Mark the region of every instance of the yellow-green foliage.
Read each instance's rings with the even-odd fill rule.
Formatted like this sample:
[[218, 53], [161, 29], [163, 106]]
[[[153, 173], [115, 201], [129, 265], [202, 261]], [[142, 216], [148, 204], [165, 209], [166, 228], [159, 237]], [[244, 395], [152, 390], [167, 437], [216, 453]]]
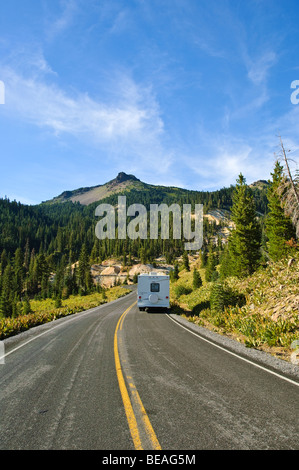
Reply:
[[299, 299], [299, 256], [295, 255], [295, 261], [288, 267], [288, 260], [280, 261], [261, 268], [248, 278], [241, 280], [230, 278], [225, 280], [225, 289], [243, 298], [243, 302], [238, 307], [232, 300], [232, 305], [226, 304], [221, 312], [210, 308], [211, 293], [215, 282], [205, 282], [204, 270], [199, 270], [203, 281], [203, 286], [186, 295], [177, 295], [179, 292], [178, 285], [183, 293], [183, 287], [192, 287], [192, 265], [190, 272], [182, 271], [179, 280], [173, 283], [171, 287], [171, 301], [177, 312], [185, 315], [191, 321], [208, 328], [213, 329], [219, 333], [232, 335], [247, 346], [261, 348], [267, 347], [280, 349], [280, 354], [289, 357], [290, 346], [292, 342], [299, 339], [299, 319], [298, 315]]
[[52, 321], [65, 316], [77, 313], [93, 308], [105, 303], [112, 301], [129, 293], [129, 290], [116, 286], [101, 293], [95, 293], [84, 296], [70, 296], [68, 299], [62, 300], [62, 304], [60, 308], [55, 308], [55, 301], [50, 299], [42, 300], [32, 300], [30, 304], [32, 312], [26, 315], [20, 315], [15, 318], [4, 318], [0, 319], [0, 338], [1, 340], [19, 333], [35, 326]]

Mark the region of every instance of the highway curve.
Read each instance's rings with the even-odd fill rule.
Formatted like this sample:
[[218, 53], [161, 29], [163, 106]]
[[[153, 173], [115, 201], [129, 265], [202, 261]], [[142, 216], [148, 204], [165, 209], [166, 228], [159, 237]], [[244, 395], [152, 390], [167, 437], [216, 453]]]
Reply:
[[136, 306], [134, 292], [118, 301], [38, 327], [5, 341], [5, 363], [0, 366], [0, 449], [37, 450], [49, 449], [106, 450], [152, 450], [253, 449], [299, 449], [298, 409], [299, 375], [295, 366], [271, 359], [268, 355], [247, 352], [240, 344], [234, 349], [231, 342], [210, 333], [201, 337], [203, 330], [191, 325], [174, 315], [163, 312], [139, 312]]

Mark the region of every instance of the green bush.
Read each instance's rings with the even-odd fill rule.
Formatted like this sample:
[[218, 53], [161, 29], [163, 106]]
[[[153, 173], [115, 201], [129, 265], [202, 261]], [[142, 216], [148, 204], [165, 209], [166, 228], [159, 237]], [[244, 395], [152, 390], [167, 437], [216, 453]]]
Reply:
[[181, 284], [179, 284], [175, 286], [174, 291], [175, 297], [178, 298], [182, 296], [183, 295], [187, 295], [191, 293], [192, 292], [192, 288], [185, 286]]
[[241, 306], [245, 304], [245, 297], [241, 294], [235, 291], [224, 283], [219, 282], [215, 282], [212, 287], [211, 291], [210, 300], [210, 307], [212, 312], [223, 312], [225, 307], [232, 306], [237, 306], [235, 305]]

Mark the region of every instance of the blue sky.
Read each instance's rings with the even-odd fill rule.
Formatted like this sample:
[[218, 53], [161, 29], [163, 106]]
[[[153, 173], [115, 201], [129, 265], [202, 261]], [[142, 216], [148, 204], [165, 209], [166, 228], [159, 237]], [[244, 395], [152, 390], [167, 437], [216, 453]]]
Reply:
[[170, 185], [198, 190], [214, 190], [234, 184], [241, 171], [249, 183], [261, 179], [269, 179], [279, 147], [278, 133], [298, 163], [299, 133], [299, 105], [291, 103], [291, 83], [299, 78], [299, 12], [297, 0], [11, 0], [0, 5], [0, 80], [5, 87], [5, 104], [0, 104], [1, 167], [0, 172], [0, 196], [33, 204], [52, 198], [63, 191], [102, 184], [112, 179], [122, 170], [148, 183]]

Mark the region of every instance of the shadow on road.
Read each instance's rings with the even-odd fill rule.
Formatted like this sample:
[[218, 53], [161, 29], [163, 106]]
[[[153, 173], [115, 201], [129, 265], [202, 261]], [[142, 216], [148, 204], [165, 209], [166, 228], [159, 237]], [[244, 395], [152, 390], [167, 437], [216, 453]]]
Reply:
[[147, 307], [145, 310], [146, 313], [151, 314], [166, 314], [171, 312], [171, 310], [167, 308], [155, 307]]

